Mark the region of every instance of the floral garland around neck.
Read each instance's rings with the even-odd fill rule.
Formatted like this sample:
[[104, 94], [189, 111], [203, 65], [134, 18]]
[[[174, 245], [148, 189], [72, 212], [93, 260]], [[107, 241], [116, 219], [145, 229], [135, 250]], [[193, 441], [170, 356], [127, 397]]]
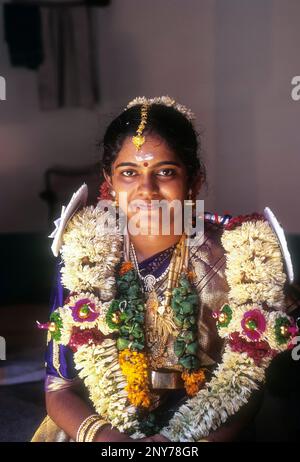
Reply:
[[[48, 326], [52, 339], [59, 345], [68, 345], [74, 352], [75, 365], [88, 390], [96, 412], [121, 431], [129, 433], [133, 438], [141, 437], [141, 409], [149, 407], [151, 398], [147, 370], [148, 366], [144, 348], [143, 317], [144, 303], [130, 263], [122, 263], [116, 280], [115, 268], [121, 261], [122, 238], [117, 231], [108, 235], [101, 232], [104, 224], [109, 218], [108, 214], [91, 206], [84, 208], [73, 216], [64, 233], [64, 243], [61, 250], [64, 266], [62, 270], [62, 282], [71, 292], [63, 307], [57, 308], [51, 316]], [[230, 288], [229, 302], [214, 314], [220, 336], [226, 339], [226, 345], [222, 360], [209, 383], [202, 390], [198, 385], [204, 381], [200, 371], [191, 372], [196, 366], [186, 353], [195, 357], [194, 333], [191, 329], [189, 340], [179, 337], [175, 343], [175, 352], [183, 361], [187, 378], [186, 383], [192, 396], [176, 413], [161, 433], [171, 441], [198, 441], [220, 426], [249, 400], [251, 393], [263, 382], [266, 368], [274, 356], [288, 347], [297, 330], [291, 319], [284, 312], [283, 288], [285, 280], [281, 255], [276, 237], [267, 222], [254, 216], [252, 220], [241, 221], [223, 233], [222, 243], [227, 254], [227, 267], [226, 274]], [[182, 278], [178, 288], [174, 289], [172, 304], [175, 319], [182, 325], [187, 321], [182, 316], [182, 297], [186, 296], [189, 288], [187, 279]], [[194, 300], [190, 299], [191, 306], [184, 305], [190, 316]], [[126, 296], [122, 299], [114, 298], [120, 293]]]

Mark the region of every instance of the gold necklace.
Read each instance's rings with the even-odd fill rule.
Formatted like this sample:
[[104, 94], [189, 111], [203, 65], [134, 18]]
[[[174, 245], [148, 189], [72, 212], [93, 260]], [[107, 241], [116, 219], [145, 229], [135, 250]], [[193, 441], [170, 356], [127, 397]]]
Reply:
[[[180, 240], [177, 244], [172, 255], [171, 261], [166, 271], [158, 278], [154, 277], [155, 281], [150, 290], [145, 290], [147, 298], [146, 302], [145, 323], [146, 342], [150, 351], [151, 361], [152, 367], [158, 368], [163, 367], [165, 360], [164, 356], [168, 343], [169, 337], [177, 337], [178, 333], [178, 328], [174, 322], [173, 315], [173, 310], [170, 304], [172, 292], [173, 288], [177, 286], [179, 277], [186, 261], [186, 237], [184, 233]], [[156, 282], [163, 280], [168, 273], [167, 287], [164, 294], [164, 300], [160, 302], [155, 288]], [[134, 266], [139, 276], [137, 258], [136, 260], [134, 250], [132, 253]], [[149, 285], [145, 287], [150, 288]]]

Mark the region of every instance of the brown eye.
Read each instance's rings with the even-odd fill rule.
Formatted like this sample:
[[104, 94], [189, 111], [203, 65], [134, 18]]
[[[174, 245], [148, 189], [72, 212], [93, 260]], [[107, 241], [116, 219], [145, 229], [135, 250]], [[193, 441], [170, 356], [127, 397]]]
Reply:
[[173, 169], [163, 169], [161, 170], [157, 173], [159, 176], [166, 177], [174, 176], [175, 174], [175, 170]]
[[123, 171], [122, 170], [121, 175], [127, 177], [131, 177], [136, 175], [136, 172], [132, 170], [125, 170], [127, 171]]

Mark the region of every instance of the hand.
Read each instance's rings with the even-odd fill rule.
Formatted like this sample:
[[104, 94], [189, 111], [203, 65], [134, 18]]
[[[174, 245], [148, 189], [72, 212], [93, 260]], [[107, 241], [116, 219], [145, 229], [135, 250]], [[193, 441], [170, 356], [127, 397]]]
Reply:
[[134, 439], [129, 437], [127, 434], [119, 432], [119, 431], [113, 428], [109, 425], [105, 425], [105, 426], [101, 428], [97, 434], [95, 440], [93, 441], [98, 442], [112, 442], [110, 443], [117, 442], [132, 442], [136, 441]]

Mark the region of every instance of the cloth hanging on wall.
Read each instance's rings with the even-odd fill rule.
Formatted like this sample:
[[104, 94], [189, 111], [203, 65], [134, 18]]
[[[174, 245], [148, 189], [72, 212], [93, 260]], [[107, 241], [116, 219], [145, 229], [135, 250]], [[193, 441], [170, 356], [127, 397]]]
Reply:
[[91, 29], [91, 22], [90, 11], [85, 6], [75, 7], [41, 7], [44, 60], [38, 71], [39, 97], [41, 109], [47, 110], [62, 107], [78, 106], [92, 108], [98, 101], [96, 74], [94, 64], [94, 53]]
[[38, 69], [43, 60], [43, 48], [42, 41], [41, 20], [40, 11], [38, 6], [30, 5], [19, 5], [11, 3], [11, 4], [4, 4], [4, 29], [5, 39], [8, 45], [9, 54], [11, 65], [14, 67], [23, 67], [34, 70]]
[[22, 4], [17, 1], [4, 5], [4, 14], [5, 36], [9, 49], [10, 61], [13, 66], [19, 66], [38, 71], [38, 89], [40, 108], [44, 110], [56, 109], [62, 107], [80, 107], [93, 108], [98, 101], [97, 80], [92, 32], [91, 10], [87, 7], [82, 5], [82, 0], [64, 0], [60, 5], [58, 0], [53, 0], [53, 7], [50, 0], [37, 0], [40, 6], [27, 4], [26, 0], [22, 0]]

